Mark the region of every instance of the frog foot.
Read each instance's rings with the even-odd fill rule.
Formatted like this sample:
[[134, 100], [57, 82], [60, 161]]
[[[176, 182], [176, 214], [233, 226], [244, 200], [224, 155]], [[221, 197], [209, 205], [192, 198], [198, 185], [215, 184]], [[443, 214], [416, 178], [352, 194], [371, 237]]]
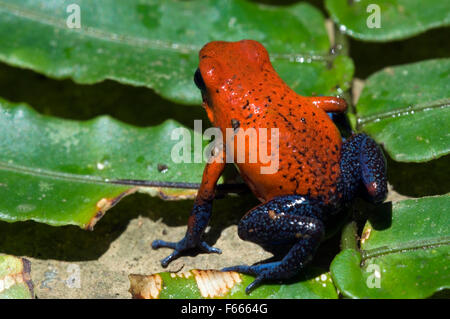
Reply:
[[260, 285], [263, 281], [268, 280], [273, 280], [284, 279], [292, 276], [291, 275], [279, 270], [281, 262], [273, 262], [269, 263], [249, 266], [247, 265], [240, 265], [223, 268], [222, 271], [232, 271], [246, 274], [251, 275], [256, 277], [254, 281], [247, 286], [245, 290], [246, 294], [250, 294], [253, 289]]
[[215, 253], [220, 254], [222, 253], [220, 249], [208, 245], [205, 241], [201, 241], [195, 244], [186, 237], [178, 242], [168, 242], [161, 240], [156, 240], [152, 242], [152, 249], [158, 249], [163, 247], [168, 248], [175, 249], [170, 255], [165, 258], [161, 260], [161, 264], [164, 268], [167, 267], [170, 262], [176, 259], [181, 256], [183, 252], [193, 249], [197, 248], [203, 252], [208, 253]]

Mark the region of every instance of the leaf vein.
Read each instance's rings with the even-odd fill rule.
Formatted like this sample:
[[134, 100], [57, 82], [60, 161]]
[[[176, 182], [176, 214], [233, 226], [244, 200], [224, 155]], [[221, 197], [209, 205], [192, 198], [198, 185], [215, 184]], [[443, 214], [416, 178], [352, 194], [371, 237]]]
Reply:
[[389, 254], [400, 253], [407, 251], [423, 249], [430, 249], [446, 245], [450, 245], [450, 236], [446, 236], [442, 237], [422, 240], [418, 241], [411, 241], [394, 246], [393, 247], [383, 246], [372, 249], [366, 250], [361, 250], [362, 263], [369, 259], [377, 257], [384, 256]]
[[417, 104], [391, 110], [367, 116], [358, 117], [358, 126], [363, 126], [369, 123], [373, 123], [378, 122], [384, 119], [389, 118], [412, 115], [418, 112], [424, 112], [436, 109], [444, 109], [450, 107], [450, 98], [439, 99], [439, 100], [422, 103]]
[[199, 183], [172, 182], [139, 180], [117, 179], [110, 179], [92, 175], [84, 175], [62, 172], [39, 168], [28, 167], [20, 165], [8, 163], [0, 162], [0, 170], [7, 171], [11, 171], [16, 173], [40, 177], [46, 177], [54, 179], [75, 182], [91, 184], [111, 184], [129, 186], [154, 187], [179, 188], [195, 189], [199, 188]]

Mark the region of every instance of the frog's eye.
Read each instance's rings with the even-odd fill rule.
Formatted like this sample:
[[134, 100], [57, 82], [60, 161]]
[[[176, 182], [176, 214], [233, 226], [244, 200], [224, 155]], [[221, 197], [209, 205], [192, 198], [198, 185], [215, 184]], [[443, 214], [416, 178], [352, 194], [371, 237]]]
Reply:
[[196, 85], [202, 92], [206, 91], [206, 86], [202, 76], [198, 67], [194, 75], [194, 81]]

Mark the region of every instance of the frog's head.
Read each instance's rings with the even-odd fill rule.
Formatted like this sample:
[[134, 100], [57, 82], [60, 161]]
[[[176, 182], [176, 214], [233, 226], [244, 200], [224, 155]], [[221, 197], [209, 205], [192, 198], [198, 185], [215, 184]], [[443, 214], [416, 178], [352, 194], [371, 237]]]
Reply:
[[199, 52], [199, 66], [195, 73], [194, 78], [195, 83], [202, 93], [203, 102], [203, 106], [206, 110], [210, 120], [214, 124], [216, 119], [228, 114], [232, 105], [239, 105], [251, 89], [255, 87], [258, 80], [265, 69], [273, 69], [270, 63], [269, 56], [263, 45], [256, 41], [250, 40], [244, 40], [236, 42], [215, 41], [206, 44]]

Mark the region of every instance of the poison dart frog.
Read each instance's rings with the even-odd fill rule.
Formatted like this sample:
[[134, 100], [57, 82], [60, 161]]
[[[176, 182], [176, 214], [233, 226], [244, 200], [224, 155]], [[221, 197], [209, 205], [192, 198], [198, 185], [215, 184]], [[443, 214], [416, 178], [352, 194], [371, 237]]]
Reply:
[[[357, 195], [362, 195], [376, 204], [383, 202], [387, 194], [386, 164], [382, 150], [370, 137], [362, 133], [352, 135], [344, 141], [330, 114], [344, 113], [347, 107], [346, 100], [335, 97], [305, 97], [294, 92], [280, 77], [271, 64], [268, 53], [262, 44], [251, 39], [235, 42], [216, 41], [207, 44], [199, 51], [199, 65], [194, 76], [195, 83], [201, 92], [204, 107], [212, 124], [223, 132], [228, 128], [238, 129], [257, 128], [278, 128], [277, 143], [272, 143], [272, 135], [268, 134], [266, 147], [279, 157], [278, 169], [270, 174], [262, 174], [261, 169], [267, 163], [243, 161], [235, 163], [243, 179], [262, 203], [247, 212], [238, 224], [238, 234], [241, 239], [253, 242], [272, 252], [283, 252], [284, 256], [278, 261], [253, 265], [241, 265], [224, 268], [223, 271], [235, 271], [252, 275], [256, 278], [246, 289], [247, 294], [263, 281], [288, 279], [298, 274], [312, 258], [324, 236], [324, 224], [330, 216], [338, 212]], [[197, 248], [206, 253], [222, 253], [219, 249], [210, 246], [202, 238], [212, 212], [212, 206], [217, 182], [224, 169], [227, 149], [236, 145], [227, 142], [220, 152], [215, 153], [215, 161], [209, 161], [204, 170], [202, 181], [191, 212], [185, 237], [178, 242], [167, 242], [156, 239], [152, 244], [153, 248], [167, 247], [175, 250], [160, 263], [165, 267], [188, 249]], [[250, 146], [246, 139], [246, 150]]]

